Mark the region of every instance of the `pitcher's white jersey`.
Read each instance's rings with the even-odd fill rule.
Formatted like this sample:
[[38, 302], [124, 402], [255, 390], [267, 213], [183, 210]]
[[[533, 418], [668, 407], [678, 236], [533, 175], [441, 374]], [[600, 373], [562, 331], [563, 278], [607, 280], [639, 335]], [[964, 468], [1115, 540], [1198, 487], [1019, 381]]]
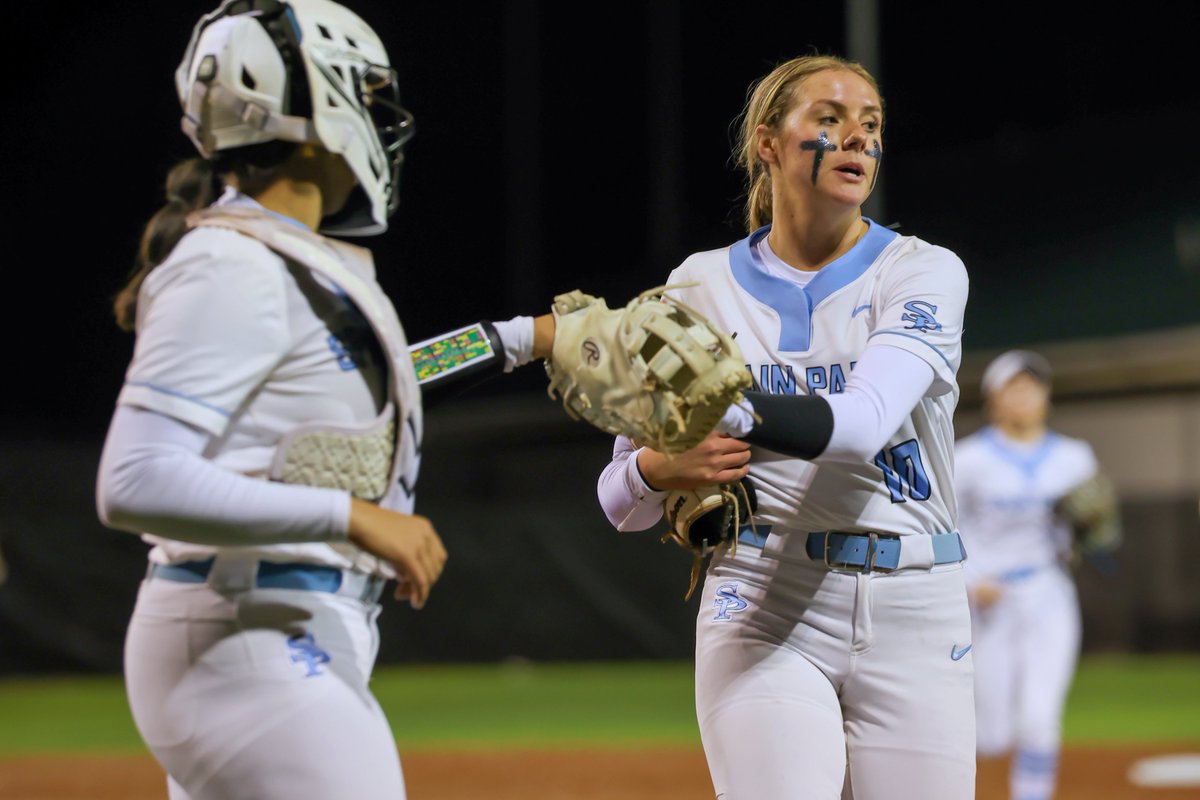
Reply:
[[872, 531], [905, 535], [955, 532], [957, 513], [953, 482], [954, 438], [952, 416], [960, 394], [956, 379], [969, 277], [955, 253], [912, 236], [903, 236], [869, 220], [869, 231], [849, 252], [821, 269], [803, 286], [765, 267], [756, 245], [770, 230], [769, 225], [726, 248], [693, 254], [669, 275], [668, 285], [699, 281], [699, 286], [671, 289], [669, 293], [704, 314], [735, 337], [759, 391], [774, 393], [828, 395], [843, 392], [858, 359], [868, 345], [884, 344], [906, 350], [930, 364], [936, 376], [932, 387], [876, 457], [853, 464], [826, 459], [811, 463], [754, 447], [750, 476], [758, 495], [757, 522], [771, 525], [775, 533], [835, 530], [849, 532]]
[[968, 583], [986, 579], [1004, 582], [1005, 576], [1061, 565], [1069, 555], [1072, 534], [1067, 524], [1054, 516], [1053, 505], [1071, 488], [1096, 473], [1099, 464], [1088, 442], [1052, 432], [1031, 443], [1014, 442], [989, 425], [958, 442], [956, 485], [961, 508], [961, 532], [971, 559], [966, 568]]

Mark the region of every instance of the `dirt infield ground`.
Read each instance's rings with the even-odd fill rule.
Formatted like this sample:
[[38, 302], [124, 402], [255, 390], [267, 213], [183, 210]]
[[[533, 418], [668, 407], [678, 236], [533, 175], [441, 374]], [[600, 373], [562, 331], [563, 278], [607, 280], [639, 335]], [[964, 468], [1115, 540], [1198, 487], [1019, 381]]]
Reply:
[[[411, 800], [683, 800], [710, 800], [713, 796], [702, 754], [695, 751], [626, 751], [467, 753], [414, 753], [403, 756]], [[147, 757], [87, 757], [69, 758], [40, 757], [0, 760], [0, 800], [163, 800], [165, 796], [163, 777], [156, 764]], [[1129, 785], [1125, 775], [1138, 759], [1155, 755], [1198, 752], [1200, 747], [1161, 747], [1073, 749], [1063, 754], [1060, 790], [1055, 800], [1181, 800], [1200, 797], [1200, 788], [1140, 788]], [[1004, 764], [987, 764], [980, 767], [977, 800], [1006, 800]]]

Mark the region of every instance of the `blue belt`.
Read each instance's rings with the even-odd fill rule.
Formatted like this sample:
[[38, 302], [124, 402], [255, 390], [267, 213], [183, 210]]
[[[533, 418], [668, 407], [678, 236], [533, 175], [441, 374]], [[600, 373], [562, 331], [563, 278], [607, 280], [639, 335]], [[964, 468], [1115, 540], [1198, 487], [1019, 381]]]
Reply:
[[[821, 561], [829, 568], [856, 569], [863, 572], [896, 570], [899, 566], [902, 537], [869, 533], [814, 532], [809, 534], [806, 543], [806, 553], [814, 560]], [[960, 562], [966, 557], [959, 533], [931, 535], [931, 540], [935, 565]]]
[[[902, 537], [868, 533], [814, 532], [808, 534], [805, 547], [807, 555], [812, 559], [823, 563], [828, 567], [838, 569], [852, 569], [863, 572], [896, 570], [899, 566]], [[935, 565], [960, 562], [965, 559], [965, 551], [958, 533], [932, 535], [931, 540]], [[761, 548], [770, 532], [770, 526], [759, 525], [757, 534], [748, 527], [741, 529], [738, 542]]]
[[[319, 591], [352, 596], [365, 600], [377, 600], [387, 580], [381, 576], [360, 576], [363, 580], [360, 586], [354, 587], [344, 586], [344, 570], [338, 568], [311, 564], [258, 561], [255, 577], [255, 587], [265, 588]], [[162, 564], [152, 563], [148, 571], [148, 576], [182, 583], [206, 583], [214, 563], [214, 558], [201, 561], [187, 561], [174, 564]]]

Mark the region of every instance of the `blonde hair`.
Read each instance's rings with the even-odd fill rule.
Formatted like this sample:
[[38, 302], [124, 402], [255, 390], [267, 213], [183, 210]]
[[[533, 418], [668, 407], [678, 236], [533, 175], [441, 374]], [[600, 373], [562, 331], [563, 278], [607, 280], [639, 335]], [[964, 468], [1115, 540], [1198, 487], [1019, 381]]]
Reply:
[[876, 92], [881, 95], [877, 82], [870, 72], [860, 63], [834, 55], [808, 55], [793, 58], [776, 66], [772, 71], [751, 85], [748, 102], [739, 118], [740, 124], [734, 158], [738, 166], [745, 172], [747, 189], [745, 211], [745, 222], [750, 233], [772, 220], [770, 172], [758, 156], [755, 132], [759, 124], [775, 129], [794, 104], [801, 85], [808, 77], [825, 70], [844, 70], [852, 72], [867, 81]]

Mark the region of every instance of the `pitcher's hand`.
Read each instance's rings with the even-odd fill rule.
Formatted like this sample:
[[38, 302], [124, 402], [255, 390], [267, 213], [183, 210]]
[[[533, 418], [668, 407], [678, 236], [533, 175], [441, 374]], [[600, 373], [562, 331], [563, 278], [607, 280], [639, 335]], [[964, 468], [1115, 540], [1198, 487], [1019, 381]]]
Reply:
[[648, 448], [641, 450], [638, 455], [638, 466], [645, 480], [656, 490], [681, 489], [692, 489], [702, 486], [734, 483], [749, 474], [750, 444], [720, 432], [713, 432], [692, 449], [670, 457]]

